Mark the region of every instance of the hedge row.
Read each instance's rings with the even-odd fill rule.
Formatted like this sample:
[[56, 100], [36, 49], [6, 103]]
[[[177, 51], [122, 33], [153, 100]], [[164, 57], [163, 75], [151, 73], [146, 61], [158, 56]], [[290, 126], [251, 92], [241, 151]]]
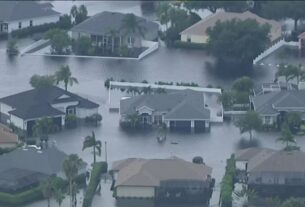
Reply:
[[222, 180], [221, 186], [221, 190], [220, 194], [221, 198], [220, 197], [222, 207], [231, 207], [232, 205], [232, 195], [234, 188], [234, 178], [236, 171], [235, 159], [233, 155], [232, 155], [230, 159], [227, 160], [226, 169], [225, 175], [224, 176]]
[[11, 32], [12, 37], [19, 38], [23, 38], [31, 35], [37, 33], [42, 33], [48, 31], [49, 29], [56, 28], [68, 29], [72, 27], [72, 25], [68, 16], [62, 16], [59, 21], [55, 23], [47, 23], [40, 25], [30, 27], [22, 28], [24, 29], [15, 30]]
[[199, 50], [207, 49], [207, 45], [206, 44], [196, 43], [187, 42], [183, 42], [179, 40], [178, 40], [174, 42], [173, 47], [179, 48], [192, 49], [201, 49]]
[[43, 199], [43, 194], [41, 189], [39, 185], [38, 187], [36, 187], [27, 191], [22, 192], [17, 194], [12, 194], [1, 192], [0, 193], [0, 205], [9, 206], [17, 206], [22, 205], [38, 200]]
[[93, 168], [91, 173], [91, 177], [85, 194], [83, 203], [83, 207], [91, 207], [92, 201], [94, 196], [96, 192], [96, 189], [100, 181], [100, 177], [102, 173], [106, 173], [107, 171], [107, 163], [105, 162], [100, 162], [93, 164]]

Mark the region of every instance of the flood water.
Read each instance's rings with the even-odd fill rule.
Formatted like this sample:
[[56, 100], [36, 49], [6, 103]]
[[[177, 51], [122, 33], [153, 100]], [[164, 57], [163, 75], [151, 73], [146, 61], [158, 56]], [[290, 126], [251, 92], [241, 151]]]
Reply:
[[[219, 191], [219, 183], [224, 173], [225, 161], [236, 149], [236, 145], [241, 136], [238, 129], [231, 123], [225, 123], [211, 126], [211, 132], [200, 134], [188, 134], [170, 133], [166, 142], [161, 146], [156, 140], [156, 132], [149, 132], [127, 133], [119, 128], [119, 114], [108, 112], [108, 93], [104, 86], [104, 81], [108, 78], [123, 79], [131, 81], [139, 81], [146, 80], [150, 82], [160, 81], [193, 82], [203, 86], [210, 84], [227, 88], [233, 83], [234, 77], [221, 77], [215, 75], [207, 69], [206, 64], [214, 59], [203, 51], [176, 49], [168, 49], [162, 45], [159, 50], [140, 61], [126, 60], [81, 59], [73, 58], [55, 58], [35, 56], [25, 56], [9, 59], [5, 52], [5, 42], [0, 42], [0, 97], [30, 89], [29, 80], [33, 74], [53, 74], [62, 64], [68, 64], [74, 77], [78, 78], [79, 84], [72, 86], [69, 90], [97, 102], [101, 105], [100, 112], [103, 116], [102, 126], [96, 127], [89, 127], [83, 126], [73, 130], [68, 130], [52, 135], [51, 139], [56, 140], [58, 148], [67, 153], [78, 153], [87, 163], [92, 163], [92, 155], [89, 150], [81, 151], [83, 138], [88, 135], [94, 130], [97, 138], [104, 142], [107, 141], [108, 161], [110, 163], [115, 160], [131, 157], [158, 158], [166, 158], [174, 155], [190, 161], [193, 157], [198, 155], [203, 157], [206, 164], [213, 168], [213, 176], [216, 180], [216, 186], [211, 203], [213, 205], [218, 203]], [[135, 1], [129, 2], [110, 1], [92, 2], [85, 2], [90, 15], [105, 10], [123, 12], [132, 12], [138, 15], [142, 15], [140, 3]], [[102, 195], [94, 197], [93, 206], [118, 207], [135, 207], [135, 203], [119, 204], [113, 199], [109, 190], [110, 184], [106, 182], [102, 189]], [[256, 83], [261, 82], [272, 81], [275, 71], [267, 68], [256, 68], [251, 77]], [[276, 134], [268, 133], [256, 134], [261, 138], [263, 146], [279, 148], [280, 144], [275, 142]], [[74, 1], [53, 1], [55, 8], [61, 12], [68, 12], [73, 4], [80, 4], [84, 2]], [[45, 200], [28, 205], [28, 207], [37, 207], [46, 205]], [[31, 39], [20, 40], [20, 48], [29, 44]], [[101, 160], [105, 159], [105, 149], [102, 154]], [[138, 206], [154, 206], [147, 203]], [[149, 18], [154, 19], [154, 15], [149, 14]], [[68, 206], [67, 200], [62, 206]], [[172, 141], [178, 143], [173, 146]], [[80, 201], [82, 196], [80, 192]]]

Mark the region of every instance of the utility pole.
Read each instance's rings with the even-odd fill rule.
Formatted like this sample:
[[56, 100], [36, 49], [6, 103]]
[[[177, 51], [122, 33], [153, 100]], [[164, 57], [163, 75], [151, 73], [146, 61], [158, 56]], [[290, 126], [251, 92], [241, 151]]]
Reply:
[[105, 141], [105, 161], [107, 164], [107, 141]]

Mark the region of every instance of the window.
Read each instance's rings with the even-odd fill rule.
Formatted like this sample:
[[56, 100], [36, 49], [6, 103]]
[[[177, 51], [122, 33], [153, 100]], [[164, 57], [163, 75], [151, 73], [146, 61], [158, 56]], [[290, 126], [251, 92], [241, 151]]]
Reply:
[[274, 177], [274, 184], [279, 184], [279, 178], [278, 177]]
[[135, 38], [133, 37], [128, 37], [128, 45], [133, 45], [134, 41], [135, 43]]
[[190, 36], [187, 36], [187, 42], [191, 42], [191, 40]]
[[33, 20], [30, 20], [29, 26], [32, 27], [33, 25]]
[[18, 24], [18, 28], [21, 29], [22, 27], [22, 22], [19, 22]]
[[75, 114], [75, 108], [68, 108], [67, 110], [67, 114]]
[[265, 116], [265, 124], [270, 124], [271, 121], [271, 117], [269, 116]]

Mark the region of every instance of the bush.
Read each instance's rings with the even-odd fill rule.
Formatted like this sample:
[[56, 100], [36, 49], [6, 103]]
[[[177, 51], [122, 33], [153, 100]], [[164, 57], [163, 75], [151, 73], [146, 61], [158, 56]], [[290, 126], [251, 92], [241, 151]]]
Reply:
[[259, 147], [260, 145], [260, 143], [258, 139], [252, 139], [250, 140], [243, 138], [239, 140], [238, 144], [238, 148], [240, 149], [244, 149], [252, 147]]
[[90, 116], [87, 116], [85, 119], [85, 123], [89, 123], [93, 124], [93, 123], [97, 124], [102, 121], [102, 115], [98, 114], [100, 113], [96, 113]]
[[1, 205], [10, 206], [16, 206], [23, 205], [27, 203], [33, 202], [37, 200], [43, 199], [43, 195], [40, 187], [36, 187], [36, 188], [16, 194], [12, 194], [1, 192], [0, 193], [0, 203]]
[[72, 50], [73, 48], [73, 52], [78, 55], [91, 55], [89, 54], [94, 53], [94, 48], [92, 46], [91, 39], [89, 37], [83, 36], [79, 38], [75, 40], [74, 39]]
[[66, 114], [65, 121], [65, 127], [69, 129], [76, 128], [77, 126], [77, 118], [76, 116], [72, 114], [68, 114], [67, 116]]
[[71, 25], [70, 17], [67, 15], [63, 15], [58, 22], [54, 23], [47, 23], [40, 25], [30, 27], [22, 28], [24, 29], [15, 30], [11, 32], [12, 37], [16, 37], [21, 38], [29, 36], [36, 33], [42, 33], [48, 31], [49, 29], [56, 28], [68, 29], [71, 28], [72, 24]]
[[173, 47], [179, 48], [190, 49], [198, 49], [202, 50], [207, 48], [206, 44], [197, 43], [185, 42], [178, 40], [174, 42]]
[[203, 158], [199, 156], [197, 156], [193, 158], [192, 161], [193, 163], [198, 164], [204, 164]]
[[98, 162], [94, 164], [93, 163], [93, 168], [91, 173], [91, 177], [87, 188], [85, 194], [83, 203], [83, 207], [90, 207], [95, 193], [98, 185], [100, 181], [100, 177], [102, 173], [106, 173], [107, 171], [107, 163], [105, 162]]

